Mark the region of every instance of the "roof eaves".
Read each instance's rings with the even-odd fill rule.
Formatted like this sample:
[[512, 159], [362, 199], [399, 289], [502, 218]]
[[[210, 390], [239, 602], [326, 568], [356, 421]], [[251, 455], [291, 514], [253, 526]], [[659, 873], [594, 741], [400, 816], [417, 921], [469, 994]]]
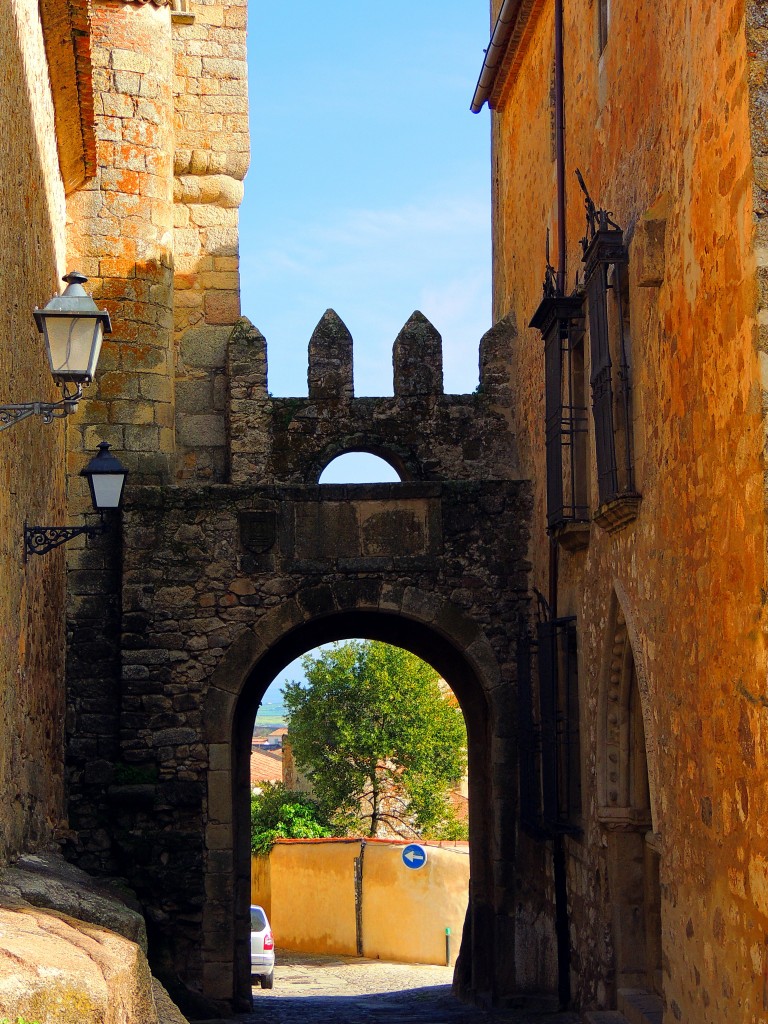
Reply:
[[477, 114], [486, 101], [490, 109], [500, 109], [506, 93], [519, 72], [533, 27], [544, 6], [545, 0], [503, 0], [486, 53], [470, 109]]

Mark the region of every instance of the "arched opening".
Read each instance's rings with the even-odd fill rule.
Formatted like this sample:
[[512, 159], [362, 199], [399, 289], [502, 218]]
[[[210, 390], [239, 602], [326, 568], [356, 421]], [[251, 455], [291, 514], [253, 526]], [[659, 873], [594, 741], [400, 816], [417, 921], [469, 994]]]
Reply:
[[394, 457], [386, 458], [379, 454], [360, 451], [350, 451], [337, 456], [326, 465], [321, 474], [318, 483], [325, 484], [399, 482], [403, 479], [401, 471], [396, 467]]
[[[307, 989], [291, 987], [296, 965], [313, 977], [324, 973], [323, 956], [360, 958], [444, 968], [431, 974], [432, 984], [449, 984], [467, 909], [469, 874], [467, 823], [466, 731], [463, 716], [447, 683], [424, 661], [399, 647], [352, 637], [347, 641], [310, 650], [299, 663], [293, 662], [268, 689], [255, 721], [257, 737], [251, 756], [251, 796], [256, 854], [252, 863], [252, 904], [266, 909], [279, 953], [275, 966], [280, 994], [303, 994]], [[273, 957], [263, 954], [255, 936], [254, 990], [264, 983], [264, 961]], [[287, 727], [280, 754], [266, 747], [273, 736], [278, 711]], [[277, 757], [283, 770], [279, 784], [261, 779], [254, 788], [255, 768], [267, 773]]]
[[[243, 676], [230, 703], [229, 726], [222, 722], [216, 733], [223, 739], [228, 728], [230, 743], [221, 744], [221, 769], [209, 772], [209, 827], [231, 836], [231, 849], [222, 841], [218, 850], [209, 852], [206, 872], [209, 879], [205, 889], [216, 897], [207, 901], [204, 913], [204, 946], [209, 956], [215, 955], [219, 973], [228, 956], [221, 947], [220, 936], [230, 934], [234, 987], [242, 1005], [250, 996], [250, 888], [251, 876], [249, 792], [251, 736], [258, 706], [271, 681], [296, 657], [322, 644], [357, 637], [383, 641], [406, 649], [430, 664], [450, 684], [465, 717], [468, 744], [469, 818], [471, 893], [456, 972], [457, 981], [482, 992], [492, 992], [494, 967], [493, 876], [490, 847], [482, 838], [489, 836], [496, 809], [491, 799], [492, 744], [489, 735], [488, 692], [493, 684], [490, 650], [479, 651], [476, 631], [467, 646], [432, 625], [397, 613], [350, 611], [319, 617], [288, 629], [254, 657], [237, 653], [220, 671], [222, 676], [238, 668]], [[228, 875], [228, 884], [216, 885], [215, 874]]]
[[637, 667], [630, 636], [622, 609], [616, 601], [610, 661], [602, 701], [602, 759], [600, 816], [607, 833], [608, 877], [611, 896], [615, 981], [619, 1006], [628, 990], [641, 989], [662, 997], [661, 893], [660, 884], [660, 838], [653, 830], [646, 736]]

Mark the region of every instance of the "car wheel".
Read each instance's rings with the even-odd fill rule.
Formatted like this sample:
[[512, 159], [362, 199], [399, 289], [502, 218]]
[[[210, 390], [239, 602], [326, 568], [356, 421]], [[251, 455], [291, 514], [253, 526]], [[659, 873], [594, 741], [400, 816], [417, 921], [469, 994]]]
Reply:
[[266, 975], [261, 977], [261, 987], [264, 989], [272, 989], [274, 982], [274, 973], [273, 971]]

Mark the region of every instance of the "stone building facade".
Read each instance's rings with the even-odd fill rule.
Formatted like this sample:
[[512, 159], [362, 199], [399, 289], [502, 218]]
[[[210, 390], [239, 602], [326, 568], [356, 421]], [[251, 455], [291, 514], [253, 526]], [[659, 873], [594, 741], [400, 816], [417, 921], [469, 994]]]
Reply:
[[[32, 316], [33, 307], [45, 304], [58, 289], [60, 275], [65, 273], [67, 194], [84, 181], [86, 163], [93, 160], [93, 142], [81, 128], [78, 103], [66, 111], [56, 90], [87, 91], [87, 66], [69, 41], [78, 16], [77, 4], [64, 17], [54, 2], [39, 5], [15, 0], [0, 9], [0, 83], [5, 111], [12, 109], [21, 130], [4, 132], [0, 153], [0, 186], [3, 214], [0, 218], [0, 302], [3, 308], [0, 350], [0, 375], [3, 381], [2, 404], [58, 399]], [[25, 564], [23, 539], [24, 521], [48, 523], [61, 522], [65, 500], [65, 430], [60, 421], [44, 428], [33, 417], [2, 433], [2, 486], [0, 490], [0, 725], [0, 867], [25, 849], [49, 842], [64, 820], [63, 752], [64, 730], [64, 558], [57, 551], [46, 566], [37, 559]], [[53, 54], [58, 54], [57, 72], [49, 78], [45, 70]]]
[[[516, 321], [509, 367], [522, 476], [533, 481], [532, 585], [546, 596], [540, 627], [532, 627], [524, 724], [547, 738], [548, 683], [562, 688], [564, 669], [551, 671], [552, 633], [570, 620], [577, 648], [578, 706], [560, 709], [579, 730], [580, 762], [568, 764], [563, 745], [543, 749], [539, 778], [528, 779], [521, 844], [545, 844], [561, 857], [561, 917], [550, 925], [561, 941], [560, 984], [575, 1005], [595, 1011], [655, 1006], [665, 1021], [758, 1023], [768, 1015], [768, 868], [764, 829], [768, 756], [765, 638], [765, 127], [766, 5], [757, 1], [654, 3], [497, 0], [492, 6], [494, 33], [473, 105], [492, 109], [494, 316]], [[581, 786], [580, 800], [566, 787], [575, 773]], [[577, 168], [595, 207], [586, 207]]]

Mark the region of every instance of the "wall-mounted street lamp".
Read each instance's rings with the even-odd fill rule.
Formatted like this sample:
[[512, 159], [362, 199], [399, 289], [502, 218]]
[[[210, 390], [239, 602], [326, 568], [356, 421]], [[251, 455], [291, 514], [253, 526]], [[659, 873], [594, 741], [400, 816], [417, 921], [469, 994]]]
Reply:
[[51, 373], [55, 382], [61, 387], [63, 398], [56, 403], [34, 402], [0, 406], [0, 431], [32, 415], [40, 415], [45, 424], [74, 412], [83, 394], [82, 387], [93, 379], [104, 333], [111, 332], [110, 316], [106, 311], [98, 309], [83, 287], [88, 278], [75, 270], [64, 277], [67, 287], [62, 294], [51, 299], [43, 309], [35, 309], [33, 314], [39, 331], [44, 337]]
[[80, 473], [88, 482], [94, 509], [101, 513], [101, 522], [97, 525], [52, 527], [44, 526], [24, 526], [25, 560], [29, 554], [43, 554], [80, 535], [91, 537], [97, 536], [106, 529], [104, 511], [119, 509], [121, 503], [124, 485], [128, 472], [114, 455], [109, 452], [110, 445], [106, 442], [100, 442], [97, 453]]

